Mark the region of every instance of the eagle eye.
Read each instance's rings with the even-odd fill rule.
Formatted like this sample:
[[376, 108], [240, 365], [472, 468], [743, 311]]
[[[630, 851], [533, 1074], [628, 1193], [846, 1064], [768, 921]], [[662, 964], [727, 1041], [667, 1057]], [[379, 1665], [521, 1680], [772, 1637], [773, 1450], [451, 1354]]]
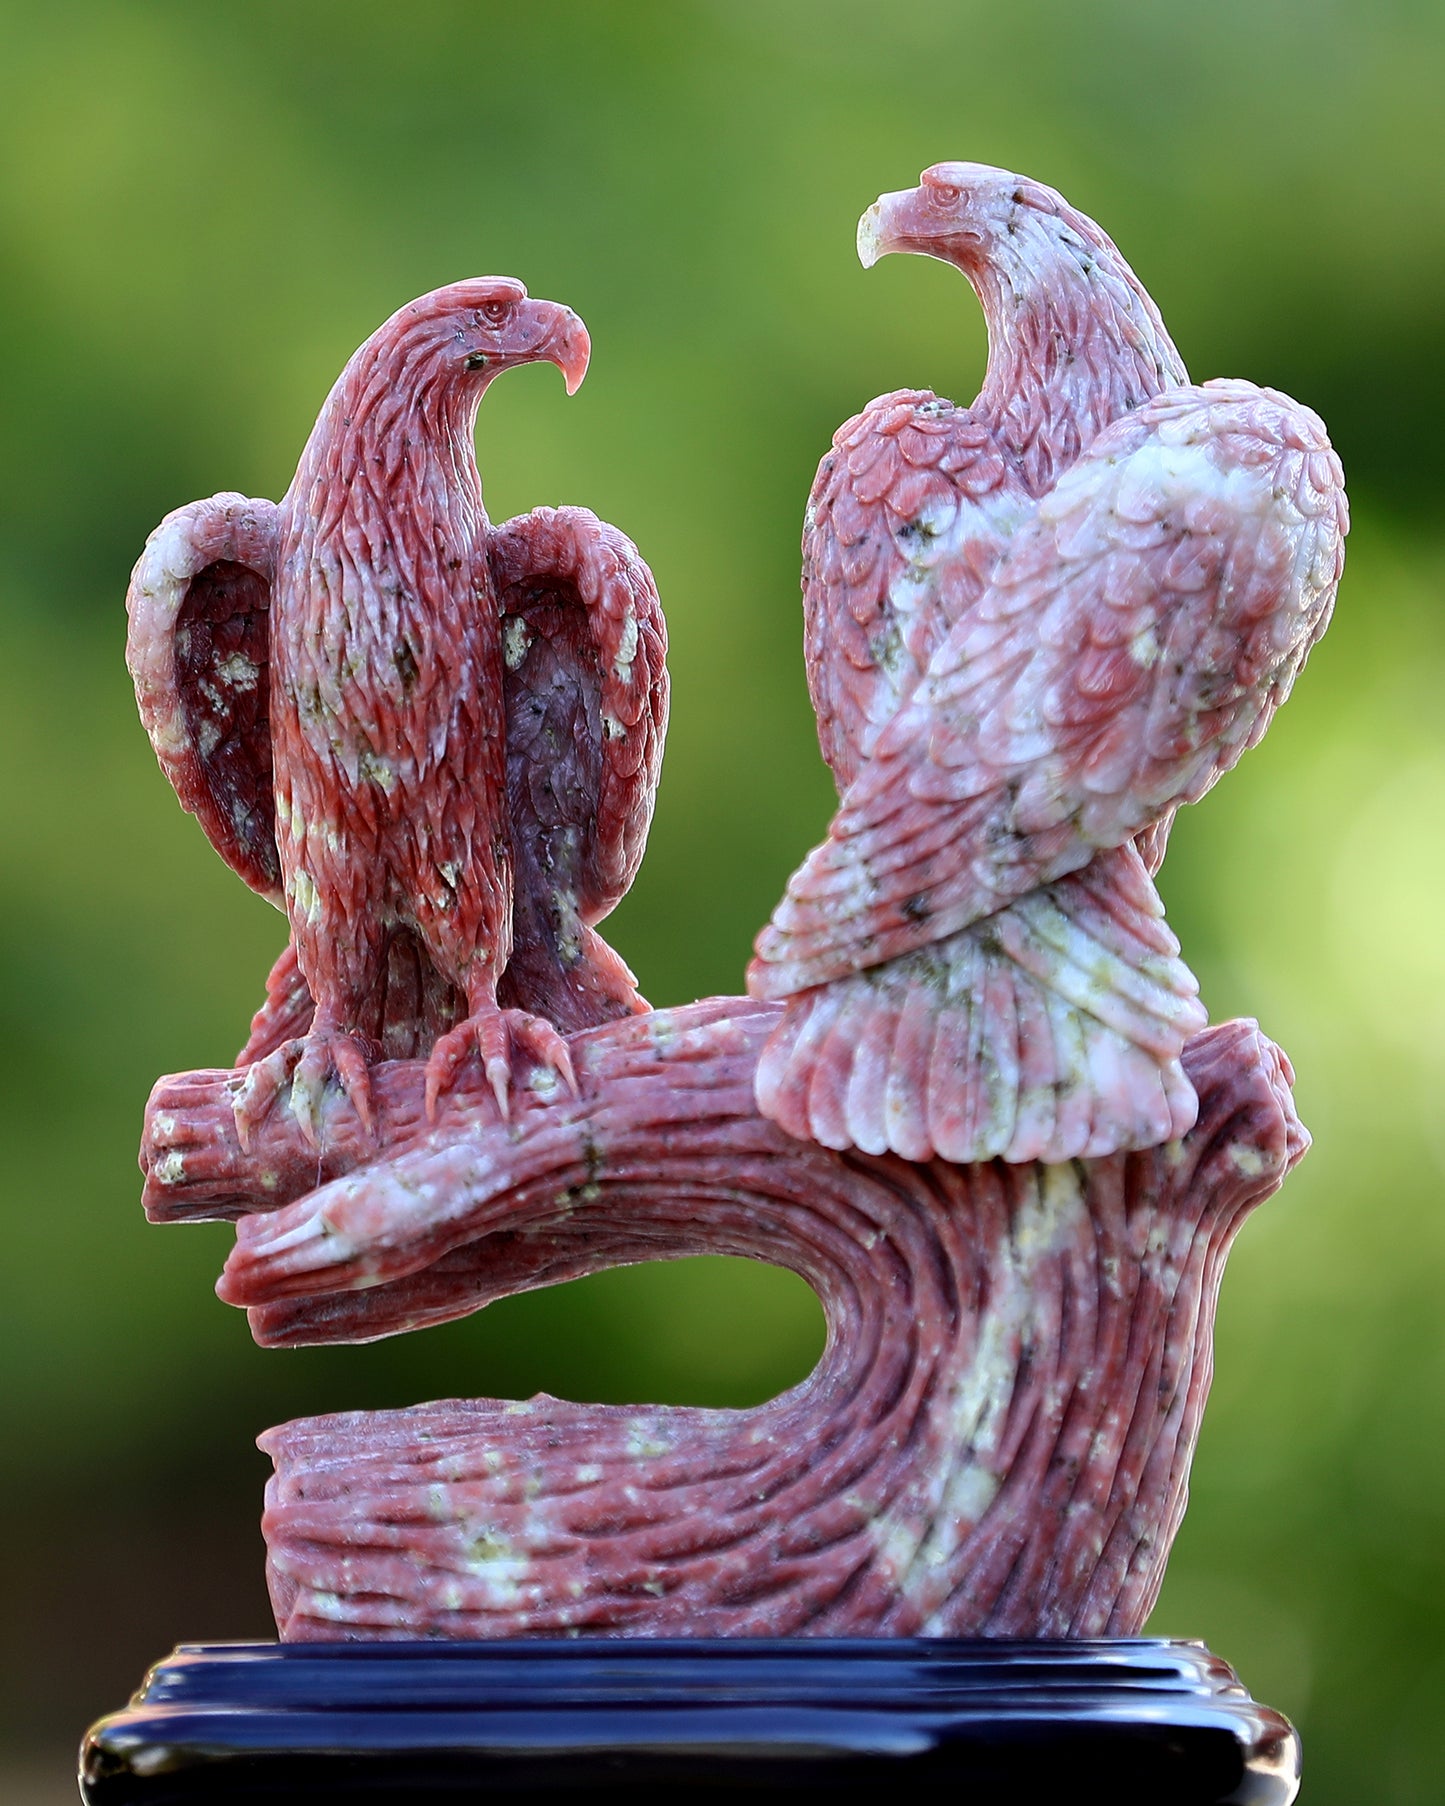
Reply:
[[512, 304], [508, 301], [501, 299], [495, 299], [482, 304], [480, 312], [490, 324], [499, 325], [508, 317], [512, 310]]
[[941, 210], [952, 208], [959, 200], [961, 191], [958, 187], [944, 183], [928, 183], [928, 194], [931, 204]]

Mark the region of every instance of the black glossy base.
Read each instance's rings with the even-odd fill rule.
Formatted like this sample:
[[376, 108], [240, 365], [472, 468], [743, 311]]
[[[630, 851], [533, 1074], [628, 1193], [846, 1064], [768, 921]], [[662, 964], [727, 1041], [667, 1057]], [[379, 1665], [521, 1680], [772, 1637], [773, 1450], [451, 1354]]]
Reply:
[[1227, 1666], [1198, 1644], [1141, 1640], [1083, 1642], [591, 1640], [183, 1646], [151, 1672], [129, 1707], [92, 1727], [81, 1752], [82, 1794], [94, 1806], [150, 1806], [182, 1801], [369, 1802], [624, 1790], [646, 1796], [681, 1787], [717, 1795], [763, 1795], [847, 1786], [907, 1790], [875, 1796], [913, 1800], [1106, 1802], [1111, 1806], [1287, 1806], [1298, 1790], [1299, 1740], [1285, 1718], [1252, 1702]]

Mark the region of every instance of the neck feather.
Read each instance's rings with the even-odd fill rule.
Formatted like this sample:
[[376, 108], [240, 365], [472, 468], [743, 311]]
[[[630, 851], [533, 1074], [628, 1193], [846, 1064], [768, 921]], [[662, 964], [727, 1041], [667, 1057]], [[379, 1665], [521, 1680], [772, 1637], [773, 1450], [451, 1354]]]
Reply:
[[419, 527], [432, 523], [446, 538], [467, 538], [486, 522], [472, 436], [485, 379], [460, 380], [451, 335], [440, 338], [434, 321], [378, 334], [353, 356], [328, 398], [298, 469], [296, 491], [310, 497], [313, 529], [320, 537], [348, 516], [407, 517]]
[[990, 350], [986, 378], [975, 410], [993, 418], [1004, 445], [1018, 458], [1025, 482], [1036, 495], [1045, 492], [1103, 427], [1152, 396], [1188, 381], [1187, 371], [1152, 300], [1107, 236], [1091, 221], [1051, 196], [1048, 207], [1021, 190], [1004, 227], [983, 254], [960, 257], [960, 264], [978, 294], [987, 322]]

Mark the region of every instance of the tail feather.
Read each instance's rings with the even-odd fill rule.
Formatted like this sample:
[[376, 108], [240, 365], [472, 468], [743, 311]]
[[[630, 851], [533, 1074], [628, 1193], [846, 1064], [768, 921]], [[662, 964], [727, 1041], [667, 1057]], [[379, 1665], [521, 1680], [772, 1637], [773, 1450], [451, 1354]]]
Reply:
[[1164, 1058], [1173, 1057], [1185, 1037], [1206, 1025], [1192, 978], [1181, 984], [1177, 944], [1160, 917], [1148, 925], [1160, 929], [1167, 945], [1145, 941], [1139, 930], [1147, 925], [1139, 917], [1123, 922], [1099, 909], [1097, 898], [1075, 880], [1064, 880], [1026, 896], [990, 920], [998, 947], [1040, 984], [1116, 1031], [1118, 1035]]
[[755, 1083], [759, 1097], [765, 1093], [773, 1100], [772, 1119], [801, 1139], [813, 1139], [809, 1128], [808, 1091], [816, 1051], [843, 999], [819, 994], [816, 1009], [786, 1013], [766, 1044], [759, 1060]]
[[851, 1143], [865, 1150], [880, 1151], [888, 1146], [886, 1119], [887, 1077], [894, 1061], [902, 1013], [897, 1007], [872, 1011], [860, 1039], [849, 1055], [850, 1067], [844, 1104], [844, 1120]]
[[883, 1084], [884, 1104], [882, 1145], [910, 1160], [920, 1161], [928, 1158], [933, 1144], [928, 1129], [927, 1097], [917, 1075], [927, 1071], [934, 1030], [932, 1000], [926, 987], [916, 986], [907, 991], [899, 1008], [891, 1063]]
[[1007, 967], [1001, 966], [987, 972], [984, 993], [986, 1016], [982, 1041], [986, 1062], [984, 1070], [987, 1103], [978, 1121], [980, 1130], [989, 1120], [999, 1124], [999, 1133], [1006, 1141], [1011, 1140], [1016, 1119], [1023, 1060], [1025, 1056], [1024, 1025], [1017, 988]]
[[833, 1012], [831, 1023], [815, 1054], [807, 1094], [809, 1117], [819, 1125], [817, 1139], [827, 1146], [842, 1149], [855, 1144], [848, 1128], [846, 1112], [847, 1094], [855, 1045], [850, 1011], [843, 1007]]
[[1208, 1023], [1193, 976], [1182, 962], [1142, 859], [1130, 846], [1097, 857], [1087, 869], [1030, 894], [1009, 908], [934, 945], [800, 994], [791, 1000], [758, 1065], [757, 1094], [760, 1109], [790, 1133], [830, 1147], [968, 1162], [991, 1159], [1056, 1161], [1155, 1145], [1188, 1132], [1198, 1105], [1178, 1060], [1186, 1041]]
[[[1068, 1158], [1072, 1150], [1056, 1131], [1059, 1100], [1068, 1095], [1070, 1085], [1059, 1078], [1071, 1068], [1060, 1055], [1046, 993], [1020, 969], [1014, 967], [1018, 1023], [1019, 1074], [1013, 1135], [1006, 1143], [998, 1132], [978, 1138], [970, 1148], [956, 1147], [947, 1156], [959, 1160], [986, 1158], [995, 1153], [1017, 1161], [1043, 1159], [1053, 1149], [1055, 1158]], [[970, 1074], [955, 1073], [955, 1083], [968, 1084]]]
[[969, 1142], [971, 1106], [982, 1100], [983, 1084], [972, 1089], [958, 1086], [955, 1075], [961, 1070], [978, 1070], [970, 1061], [971, 1013], [965, 1003], [950, 1002], [938, 1009], [925, 1082], [929, 1131], [932, 1142]]
[[[1054, 1074], [1088, 1073], [1088, 1082], [1069, 1084], [1055, 1090], [1050, 1127], [1045, 1110], [1039, 1113], [1045, 1118], [1041, 1132], [1046, 1153], [1051, 1142], [1060, 1149], [1059, 1157], [1072, 1157], [1088, 1148], [1095, 1133], [1097, 1108], [1101, 1097], [1112, 1090], [1116, 1075], [1106, 1073], [1102, 1086], [1095, 1081], [1096, 1047], [1112, 1052], [1109, 1035], [1099, 1033], [1074, 1001], [1054, 990], [1043, 994], [1054, 1052]], [[1040, 1085], [1041, 1102], [1048, 1103], [1048, 1088]]]

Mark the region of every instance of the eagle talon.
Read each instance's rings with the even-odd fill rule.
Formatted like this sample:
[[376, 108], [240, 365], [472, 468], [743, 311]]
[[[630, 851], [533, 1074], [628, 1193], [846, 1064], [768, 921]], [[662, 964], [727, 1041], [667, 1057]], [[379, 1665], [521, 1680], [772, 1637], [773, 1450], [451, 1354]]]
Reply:
[[[448, 285], [402, 307], [367, 340], [331, 392], [280, 504], [225, 492], [170, 513], [148, 542], [129, 585], [127, 655], [142, 716], [166, 775], [234, 871], [287, 915], [293, 941], [274, 969], [234, 1081], [237, 1136], [246, 1147], [283, 1092], [308, 1143], [319, 1145], [332, 1069], [369, 1132], [374, 1124], [362, 1022], [399, 1059], [431, 1047], [457, 987], [479, 1019], [440, 1039], [425, 1072], [428, 1116], [475, 1047], [503, 1119], [508, 1115], [515, 1044], [575, 1091], [571, 1060], [548, 1016], [575, 1032], [644, 1008], [630, 971], [593, 929], [627, 891], [642, 855], [659, 770], [667, 711], [666, 630], [652, 575], [629, 539], [584, 508], [541, 508], [497, 526], [482, 512], [472, 426], [484, 390], [500, 372], [544, 359], [558, 364], [572, 393], [588, 366], [589, 336], [570, 308], [532, 297], [512, 278], [483, 276]], [[505, 974], [514, 1020], [503, 1018], [494, 987]]]
[[232, 1095], [232, 1110], [238, 1139], [243, 1152], [250, 1153], [254, 1131], [267, 1118], [281, 1091], [291, 1080], [294, 1059], [289, 1057], [297, 1042], [287, 1042], [270, 1054], [250, 1064], [241, 1083]]
[[521, 1049], [539, 1065], [555, 1071], [574, 1096], [579, 1092], [568, 1043], [552, 1022], [519, 1009], [490, 1008], [475, 1012], [438, 1039], [427, 1062], [425, 1103], [428, 1121], [435, 1121], [441, 1093], [450, 1087], [462, 1062], [475, 1049], [503, 1121], [510, 1121], [510, 1094], [513, 1050]]
[[305, 1137], [315, 1150], [321, 1147], [321, 1112], [329, 1074], [334, 1071], [342, 1089], [349, 1099], [369, 1139], [375, 1138], [375, 1121], [367, 1053], [361, 1041], [348, 1033], [324, 1029], [314, 1030], [303, 1039], [301, 1056], [292, 1078], [290, 1105]]
[[243, 1150], [249, 1151], [254, 1130], [267, 1118], [283, 1091], [288, 1091], [290, 1108], [306, 1140], [315, 1151], [321, 1148], [321, 1109], [329, 1076], [333, 1071], [356, 1111], [368, 1138], [375, 1139], [375, 1120], [367, 1050], [359, 1039], [342, 1031], [323, 1028], [291, 1041], [252, 1065], [232, 1100], [237, 1132]]

